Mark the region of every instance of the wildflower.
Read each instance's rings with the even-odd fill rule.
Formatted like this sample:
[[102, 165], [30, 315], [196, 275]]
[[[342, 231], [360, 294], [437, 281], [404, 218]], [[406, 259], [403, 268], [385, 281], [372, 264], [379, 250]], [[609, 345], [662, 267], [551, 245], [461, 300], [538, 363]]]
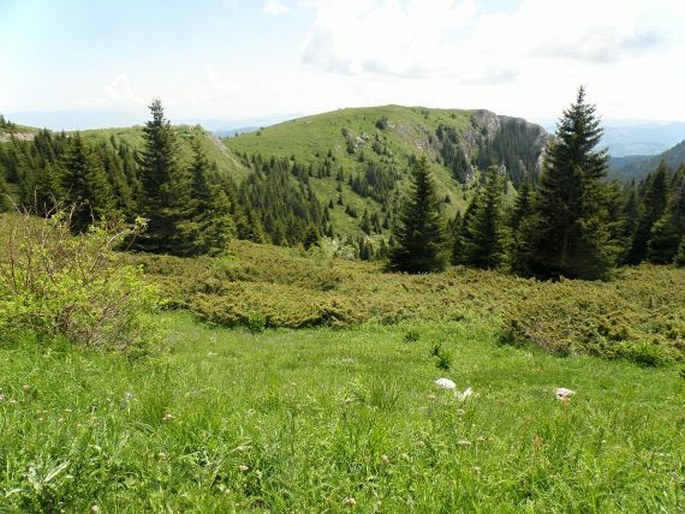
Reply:
[[357, 505], [357, 504], [356, 500], [352, 497], [347, 497], [344, 502], [346, 506], [353, 507]]
[[473, 391], [471, 387], [469, 387], [461, 393], [457, 393], [456, 395], [459, 401], [464, 401], [468, 398], [473, 395]]
[[28, 391], [30, 389], [30, 385], [28, 384], [23, 384], [22, 388], [24, 391]]
[[168, 422], [172, 421], [174, 418], [174, 416], [170, 413], [165, 413], [162, 418], [163, 421]]
[[92, 506], [90, 510], [91, 514], [95, 514], [99, 513], [100, 510], [97, 504], [96, 504]]
[[63, 424], [65, 420], [63, 419], [65, 418], [59, 418], [57, 421], [58, 424]]
[[555, 395], [557, 400], [564, 402], [569, 400], [571, 396], [575, 395], [576, 393], [575, 391], [565, 388], [561, 387], [555, 389]]
[[5, 396], [1, 391], [0, 393], [0, 402], [4, 401], [5, 400]]
[[439, 388], [448, 389], [454, 389], [456, 388], [456, 384], [451, 380], [447, 378], [440, 378], [435, 381], [435, 383]]
[[13, 399], [11, 399], [7, 402], [11, 405], [15, 405], [17, 404], [17, 400]]
[[64, 412], [68, 414], [73, 412], [74, 411], [70, 408], [66, 408], [65, 407]]
[[159, 452], [156, 456], [158, 460], [165, 461], [163, 460], [167, 460], [168, 457], [166, 453], [164, 452]]
[[461, 447], [464, 448], [468, 447], [472, 444], [470, 441], [463, 439], [461, 440], [459, 440], [457, 444]]
[[483, 442], [487, 439], [483, 436], [479, 436], [476, 438], [476, 442]]
[[481, 468], [479, 466], [475, 466], [473, 469], [474, 474], [478, 476], [479, 476], [481, 472]]
[[250, 468], [246, 465], [242, 465], [242, 464], [238, 466], [238, 469], [242, 472], [247, 472]]
[[429, 394], [427, 398], [428, 398], [428, 400], [432, 402], [436, 400], [436, 396], [433, 394]]
[[423, 440], [419, 440], [417, 443], [417, 446], [421, 448], [424, 448], [426, 445], [424, 441]]
[[386, 454], [382, 454], [380, 459], [383, 464], [388, 464], [390, 462], [389, 458]]

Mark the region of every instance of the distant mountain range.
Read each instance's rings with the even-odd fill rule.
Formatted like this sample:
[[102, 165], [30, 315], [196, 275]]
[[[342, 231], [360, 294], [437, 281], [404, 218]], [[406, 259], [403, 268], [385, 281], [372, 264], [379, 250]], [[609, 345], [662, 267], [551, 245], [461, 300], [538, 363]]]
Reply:
[[608, 122], [604, 129], [604, 136], [602, 144], [608, 147], [610, 155], [615, 158], [638, 155], [656, 155], [666, 151], [685, 139], [685, 122], [633, 122], [627, 121], [622, 123], [616, 122]]
[[624, 180], [641, 179], [656, 168], [662, 159], [673, 169], [675, 169], [685, 164], [685, 139], [679, 143], [666, 151], [656, 155], [636, 155], [620, 157], [611, 157], [609, 164], [610, 171], [608, 175], [612, 178], [618, 178]]

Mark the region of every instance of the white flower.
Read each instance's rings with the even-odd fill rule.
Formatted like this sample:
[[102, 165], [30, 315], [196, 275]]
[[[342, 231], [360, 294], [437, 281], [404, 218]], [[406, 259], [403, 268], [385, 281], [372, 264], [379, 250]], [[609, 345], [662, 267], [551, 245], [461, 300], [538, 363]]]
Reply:
[[572, 390], [565, 388], [561, 387], [555, 389], [555, 395], [558, 401], [566, 401], [572, 396], [576, 394], [576, 392]]
[[456, 384], [451, 380], [447, 378], [440, 378], [435, 381], [435, 383], [439, 388], [448, 389], [454, 389], [456, 388]]
[[353, 507], [357, 505], [355, 498], [351, 497], [349, 497], [344, 500], [344, 502], [345, 504], [350, 507]]
[[462, 401], [466, 400], [469, 397], [473, 395], [473, 391], [471, 387], [468, 387], [467, 389], [460, 393], [455, 394], [459, 400]]

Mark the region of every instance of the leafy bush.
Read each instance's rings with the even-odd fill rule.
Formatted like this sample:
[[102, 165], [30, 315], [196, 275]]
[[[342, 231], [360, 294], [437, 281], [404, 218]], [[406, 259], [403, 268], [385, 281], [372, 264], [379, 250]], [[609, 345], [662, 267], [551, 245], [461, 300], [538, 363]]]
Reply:
[[84, 346], [111, 349], [128, 349], [139, 348], [155, 334], [155, 328], [150, 316], [158, 304], [156, 288], [141, 279], [142, 269], [123, 264], [121, 256], [112, 251], [126, 239], [140, 230], [140, 226], [130, 229], [114, 226], [96, 225], [80, 236], [71, 236], [69, 217], [62, 212], [50, 218], [40, 219], [22, 213], [2, 216], [0, 263], [0, 332], [7, 337], [16, 332], [28, 330], [49, 338], [59, 335], [66, 336], [72, 343]]
[[502, 316], [503, 338], [506, 342], [530, 341], [548, 351], [559, 354], [585, 353], [613, 359], [622, 358], [647, 366], [657, 366], [673, 360], [683, 360], [685, 356], [685, 308], [681, 283], [675, 282], [683, 274], [675, 269], [644, 267], [638, 270], [626, 270], [623, 277], [615, 283], [594, 283], [579, 281], [540, 284], [518, 299], [512, 300], [504, 307]]

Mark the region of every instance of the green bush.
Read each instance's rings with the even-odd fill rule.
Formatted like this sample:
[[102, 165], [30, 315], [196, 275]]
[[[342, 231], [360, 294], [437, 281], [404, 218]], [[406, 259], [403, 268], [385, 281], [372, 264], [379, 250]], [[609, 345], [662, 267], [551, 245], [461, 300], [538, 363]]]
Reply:
[[96, 225], [80, 236], [71, 236], [68, 215], [59, 213], [51, 218], [40, 219], [24, 214], [3, 215], [0, 235], [3, 249], [0, 253], [0, 333], [9, 338], [14, 333], [28, 330], [47, 338], [63, 335], [74, 344], [91, 347], [126, 350], [141, 347], [153, 337], [156, 331], [151, 315], [158, 305], [156, 287], [142, 280], [142, 269], [124, 264], [120, 255], [112, 251], [140, 227], [130, 229], [114, 226]]
[[[620, 270], [611, 282], [562, 281], [544, 282], [514, 277], [501, 272], [451, 267], [446, 272], [418, 276], [382, 272], [378, 263], [355, 262], [342, 259], [323, 259], [320, 254], [233, 240], [229, 257], [188, 259], [140, 254], [129, 257], [131, 263], [143, 265], [150, 280], [159, 283], [171, 306], [190, 310], [203, 319], [227, 326], [249, 326], [252, 313], [261, 313], [268, 327], [347, 326], [367, 321], [389, 324], [404, 321], [456, 321], [484, 323], [501, 330], [504, 340], [531, 342], [555, 354], [584, 353], [610, 358], [641, 360], [645, 351], [631, 349], [643, 344], [657, 346], [665, 361], [685, 359], [685, 270], [669, 266], [643, 266]], [[410, 333], [405, 340], [410, 343], [413, 337]]]

